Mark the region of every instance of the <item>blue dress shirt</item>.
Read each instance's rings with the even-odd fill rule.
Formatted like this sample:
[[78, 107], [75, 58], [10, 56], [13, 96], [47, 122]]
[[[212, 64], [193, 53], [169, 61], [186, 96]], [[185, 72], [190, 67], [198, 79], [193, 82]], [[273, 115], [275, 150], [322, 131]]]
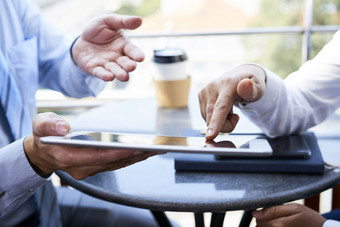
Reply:
[[[98, 79], [83, 73], [73, 62], [69, 53], [69, 43], [63, 35], [48, 23], [41, 18], [39, 7], [28, 0], [2, 0], [0, 3], [0, 48], [6, 58], [11, 73], [15, 79], [22, 96], [25, 107], [30, 114], [31, 118], [36, 114], [35, 95], [38, 88], [45, 88], [59, 91], [68, 96], [79, 98], [87, 96], [94, 96], [100, 92], [104, 86], [104, 82]], [[37, 175], [30, 165], [25, 155], [23, 148], [23, 139], [11, 143], [7, 140], [9, 131], [0, 126], [0, 174], [0, 220], [1, 226], [9, 226], [16, 222], [20, 221], [20, 216], [24, 217], [30, 213], [25, 209], [30, 198], [37, 189], [45, 184], [48, 180]], [[10, 217], [16, 217], [14, 220]]]

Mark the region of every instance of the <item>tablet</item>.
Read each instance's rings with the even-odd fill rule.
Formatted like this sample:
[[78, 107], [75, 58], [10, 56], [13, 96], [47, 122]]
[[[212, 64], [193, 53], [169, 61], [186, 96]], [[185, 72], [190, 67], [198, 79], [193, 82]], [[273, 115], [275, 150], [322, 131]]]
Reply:
[[40, 141], [45, 144], [77, 146], [85, 147], [106, 148], [130, 150], [135, 150], [151, 152], [165, 152], [188, 153], [194, 153], [213, 154], [226, 156], [243, 157], [264, 157], [269, 156], [273, 153], [271, 147], [266, 139], [260, 138], [256, 135], [220, 135], [213, 141], [208, 141], [203, 137], [184, 137], [162, 136], [146, 134], [114, 133], [112, 132], [73, 132], [63, 137], [55, 136], [41, 137]]
[[311, 154], [311, 151], [308, 146], [304, 136], [302, 135], [298, 135], [294, 134], [296, 135], [285, 136], [274, 138], [267, 138], [267, 140], [272, 148], [273, 152], [272, 157], [275, 158], [291, 158], [289, 159], [295, 158], [293, 159], [299, 158], [306, 159], [310, 158]]
[[[270, 158], [275, 159], [309, 159], [311, 155], [311, 151], [308, 146], [304, 135], [294, 134], [293, 135], [271, 138], [265, 136], [261, 137], [258, 138], [261, 138], [266, 139], [269, 143], [273, 151], [271, 156], [270, 157]], [[219, 159], [224, 159], [228, 158], [228, 157], [216, 155], [216, 159], [221, 160]]]

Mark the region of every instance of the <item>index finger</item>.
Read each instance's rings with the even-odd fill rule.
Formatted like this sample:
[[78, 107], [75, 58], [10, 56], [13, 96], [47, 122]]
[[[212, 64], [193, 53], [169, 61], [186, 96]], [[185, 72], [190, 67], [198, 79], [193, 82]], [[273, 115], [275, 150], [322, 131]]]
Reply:
[[206, 139], [211, 140], [215, 138], [221, 130], [224, 123], [228, 115], [228, 114], [232, 108], [233, 102], [233, 97], [230, 93], [226, 92], [227, 93], [220, 93], [215, 103], [210, 120], [209, 119], [208, 128], [206, 134]]

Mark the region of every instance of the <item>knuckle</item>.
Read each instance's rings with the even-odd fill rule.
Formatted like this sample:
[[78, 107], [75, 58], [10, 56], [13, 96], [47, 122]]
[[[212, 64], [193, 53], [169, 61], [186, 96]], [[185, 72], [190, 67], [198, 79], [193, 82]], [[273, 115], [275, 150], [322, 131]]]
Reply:
[[36, 128], [36, 130], [39, 135], [46, 131], [46, 130], [48, 127], [48, 121], [47, 123], [46, 119], [39, 121], [39, 123]]
[[208, 104], [206, 108], [207, 113], [209, 113], [213, 112], [216, 104]]
[[301, 205], [296, 203], [291, 203], [293, 204], [290, 204], [292, 211], [299, 212], [301, 209]]
[[227, 104], [223, 101], [221, 100], [217, 100], [215, 104], [214, 105], [214, 109], [218, 110], [222, 110], [227, 108]]
[[209, 92], [216, 92], [217, 90], [217, 86], [215, 82], [213, 81], [211, 82], [209, 82], [205, 89]]

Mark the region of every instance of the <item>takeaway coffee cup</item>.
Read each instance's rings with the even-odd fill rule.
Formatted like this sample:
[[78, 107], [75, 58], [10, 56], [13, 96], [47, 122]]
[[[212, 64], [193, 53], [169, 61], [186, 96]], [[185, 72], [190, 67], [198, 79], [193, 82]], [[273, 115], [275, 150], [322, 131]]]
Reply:
[[166, 48], [162, 49], [154, 50], [153, 61], [155, 65], [156, 71], [154, 77], [154, 82], [157, 98], [158, 106], [164, 108], [182, 108], [188, 106], [188, 100], [190, 88], [190, 78], [187, 73], [187, 56], [184, 50], [177, 48]]

